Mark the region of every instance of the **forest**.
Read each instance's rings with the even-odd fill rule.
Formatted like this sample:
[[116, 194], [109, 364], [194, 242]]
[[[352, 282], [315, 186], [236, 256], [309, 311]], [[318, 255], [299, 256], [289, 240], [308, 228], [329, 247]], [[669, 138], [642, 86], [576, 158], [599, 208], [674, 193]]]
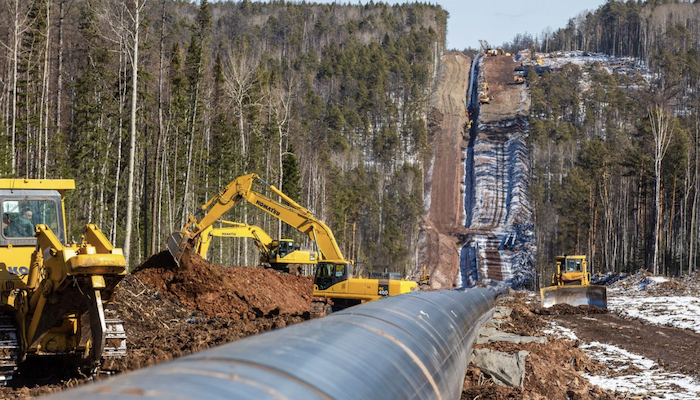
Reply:
[[697, 95], [700, 85], [700, 4], [674, 1], [609, 1], [595, 11], [572, 19], [566, 27], [528, 41], [533, 50], [597, 52], [634, 59], [641, 68], [636, 72], [618, 68], [609, 69], [597, 64], [583, 67], [569, 65], [558, 71], [528, 77], [531, 87], [531, 143], [533, 172], [531, 193], [535, 205], [539, 266], [557, 254], [588, 254], [595, 272], [631, 272], [641, 267], [657, 273], [675, 276], [697, 270], [698, 256], [698, 203], [700, 196], [700, 99]]
[[[69, 236], [77, 239], [85, 222], [95, 222], [117, 246], [122, 246], [131, 266], [165, 247], [165, 239], [229, 182], [243, 174], [254, 172], [306, 207], [331, 227], [347, 258], [354, 259], [358, 268], [410, 272], [422, 209], [423, 171], [429, 152], [425, 122], [432, 85], [445, 44], [447, 13], [438, 6], [418, 3], [391, 6], [386, 4], [347, 5], [286, 2], [192, 2], [167, 0], [3, 0], [0, 9], [0, 143], [2, 178], [75, 178], [77, 189], [67, 196]], [[241, 204], [226, 214], [225, 219], [261, 226], [273, 236], [305, 240], [253, 206]], [[254, 246], [241, 239], [218, 242], [209, 254], [223, 264], [256, 265]]]

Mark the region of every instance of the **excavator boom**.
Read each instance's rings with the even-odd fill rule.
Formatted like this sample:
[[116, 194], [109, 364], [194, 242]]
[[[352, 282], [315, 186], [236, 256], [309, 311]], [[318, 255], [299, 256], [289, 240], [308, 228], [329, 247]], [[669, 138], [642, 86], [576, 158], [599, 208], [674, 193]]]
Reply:
[[[188, 222], [181, 231], [173, 233], [168, 240], [168, 248], [174, 259], [179, 264], [189, 242], [198, 237], [241, 200], [245, 200], [289, 225], [308, 236], [318, 247], [321, 259], [331, 262], [348, 262], [343, 256], [330, 228], [318, 219], [307, 209], [297, 203], [275, 187], [266, 183], [256, 174], [249, 174], [237, 178], [211, 199], [201, 209], [207, 211], [202, 220], [198, 221], [191, 215]], [[282, 198], [285, 203], [274, 200], [252, 189], [254, 182], [264, 183], [274, 193]]]

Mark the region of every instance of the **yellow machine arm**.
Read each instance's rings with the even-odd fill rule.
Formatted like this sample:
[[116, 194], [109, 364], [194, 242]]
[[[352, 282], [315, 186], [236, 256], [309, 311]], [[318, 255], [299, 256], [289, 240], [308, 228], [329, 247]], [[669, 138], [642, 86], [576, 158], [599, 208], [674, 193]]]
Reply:
[[199, 236], [196, 247], [196, 251], [202, 258], [207, 259], [207, 254], [213, 237], [234, 237], [251, 238], [255, 241], [256, 246], [261, 253], [269, 252], [274, 240], [261, 228], [257, 226], [223, 220], [221, 222], [227, 227], [217, 228], [210, 226], [205, 228]]
[[[202, 206], [202, 210], [207, 212], [199, 222], [194, 216], [189, 216], [189, 221], [181, 231], [172, 234], [168, 242], [168, 247], [175, 260], [179, 263], [189, 241], [200, 236], [228, 211], [243, 199], [305, 234], [317, 245], [321, 260], [337, 263], [347, 263], [342, 254], [330, 228], [318, 219], [307, 209], [297, 203], [275, 187], [268, 184], [256, 174], [252, 173], [238, 177]], [[254, 182], [260, 182], [264, 184], [275, 194], [282, 198], [285, 203], [274, 200], [252, 189]]]
[[242, 193], [243, 198], [254, 205], [286, 223], [301, 232], [307, 235], [317, 246], [320, 253], [321, 260], [337, 263], [347, 263], [343, 256], [341, 251], [330, 228], [326, 224], [319, 220], [308, 210], [295, 202], [279, 190], [273, 186], [269, 186], [271, 191], [282, 198], [288, 204], [284, 204], [252, 190]]

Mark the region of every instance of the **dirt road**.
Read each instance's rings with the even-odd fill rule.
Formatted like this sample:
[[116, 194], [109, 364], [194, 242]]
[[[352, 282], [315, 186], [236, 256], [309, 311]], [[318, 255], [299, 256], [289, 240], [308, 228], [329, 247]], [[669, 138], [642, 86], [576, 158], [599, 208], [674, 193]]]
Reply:
[[[457, 238], [452, 234], [463, 229], [464, 210], [463, 197], [459, 182], [463, 182], [464, 170], [464, 150], [467, 145], [465, 127], [467, 122], [466, 111], [466, 97], [470, 64], [471, 60], [460, 52], [448, 52], [443, 56], [439, 82], [432, 101], [433, 105], [429, 115], [428, 128], [429, 140], [434, 152], [433, 163], [429, 168], [425, 184], [425, 190], [429, 204], [428, 212], [423, 224], [424, 241], [420, 253], [422, 254], [421, 265], [425, 265], [431, 278], [431, 287], [435, 289], [452, 289], [456, 283], [459, 272], [459, 248]], [[417, 268], [418, 273], [422, 272], [422, 268]]]

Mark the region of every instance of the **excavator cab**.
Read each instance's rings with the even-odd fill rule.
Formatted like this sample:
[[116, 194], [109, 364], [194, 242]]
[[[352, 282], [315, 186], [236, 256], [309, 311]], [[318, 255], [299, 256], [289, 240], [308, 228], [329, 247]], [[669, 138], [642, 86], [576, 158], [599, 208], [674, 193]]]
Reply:
[[335, 263], [321, 262], [317, 265], [314, 283], [318, 288], [318, 290], [325, 290], [340, 282], [345, 281], [351, 277], [351, 265], [347, 264]]
[[289, 239], [281, 239], [278, 241], [273, 241], [272, 251], [277, 254], [279, 258], [283, 258], [295, 251], [295, 245], [293, 240]]

